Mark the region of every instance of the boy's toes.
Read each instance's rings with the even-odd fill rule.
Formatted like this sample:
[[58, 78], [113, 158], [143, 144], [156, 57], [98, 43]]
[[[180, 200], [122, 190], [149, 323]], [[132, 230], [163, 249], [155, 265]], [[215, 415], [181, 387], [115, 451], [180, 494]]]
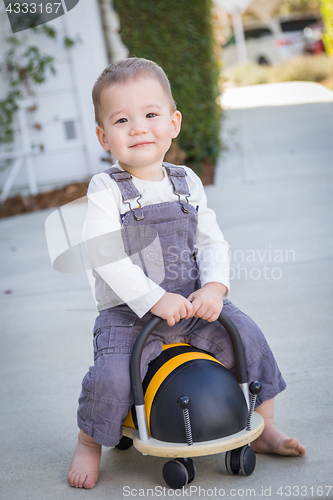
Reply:
[[304, 456], [306, 454], [306, 450], [305, 446], [300, 443], [298, 443], [298, 446], [296, 448], [298, 452], [299, 456]]
[[69, 482], [70, 486], [74, 486], [73, 487], [75, 486], [75, 474], [74, 474], [70, 472], [69, 471], [67, 478], [68, 484]]
[[297, 438], [288, 438], [290, 439], [285, 439], [281, 440], [281, 451], [286, 453], [287, 454], [292, 454], [297, 455], [299, 454], [297, 450], [298, 441]]
[[80, 488], [90, 489], [94, 487], [97, 481], [97, 478], [95, 474], [91, 473], [92, 474], [80, 473], [68, 474], [67, 480], [71, 487]]
[[86, 489], [90, 489], [94, 487], [97, 481], [97, 479], [95, 475], [93, 474], [88, 474], [85, 479], [83, 483], [83, 487]]
[[76, 488], [82, 488], [84, 487], [84, 483], [86, 479], [87, 475], [86, 473], [83, 473], [79, 475], [78, 474], [76, 484]]
[[297, 438], [293, 437], [294, 438], [290, 438], [281, 440], [280, 445], [280, 454], [283, 454], [291, 456], [302, 456], [306, 454], [306, 450], [304, 446], [298, 442]]
[[86, 475], [81, 474], [77, 473], [74, 476], [73, 474], [72, 486], [74, 486], [76, 488], [82, 488], [82, 485], [84, 480], [86, 476]]

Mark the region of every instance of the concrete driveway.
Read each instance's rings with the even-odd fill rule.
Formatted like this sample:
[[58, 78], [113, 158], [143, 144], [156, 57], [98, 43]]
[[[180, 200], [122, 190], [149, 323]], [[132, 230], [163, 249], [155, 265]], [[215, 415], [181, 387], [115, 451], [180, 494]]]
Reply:
[[215, 184], [206, 188], [210, 206], [216, 210], [219, 223], [230, 245], [232, 289], [230, 299], [256, 320], [265, 332], [288, 385], [288, 389], [276, 398], [276, 423], [307, 446], [308, 454], [302, 458], [287, 458], [270, 455], [257, 455], [257, 468], [251, 477], [229, 476], [225, 470], [223, 454], [195, 459], [199, 475], [184, 491], [169, 490], [163, 482], [161, 470], [165, 460], [141, 455], [133, 448], [125, 452], [113, 449], [103, 449], [100, 479], [94, 490], [75, 490], [67, 485], [66, 476], [76, 439], [76, 409], [81, 380], [92, 361], [91, 331], [96, 312], [93, 298], [85, 275], [58, 274], [51, 268], [44, 232], [44, 223], [51, 210], [0, 220], [1, 276], [0, 423], [1, 463], [0, 494], [3, 499], [28, 500], [106, 499], [170, 497], [191, 498], [302, 498], [306, 499], [333, 498], [331, 446], [333, 423], [331, 369], [332, 357], [332, 267], [333, 245], [332, 231], [333, 155], [333, 93], [318, 85], [301, 82], [231, 89], [224, 94], [223, 101], [227, 109], [222, 135], [230, 146], [219, 163]]

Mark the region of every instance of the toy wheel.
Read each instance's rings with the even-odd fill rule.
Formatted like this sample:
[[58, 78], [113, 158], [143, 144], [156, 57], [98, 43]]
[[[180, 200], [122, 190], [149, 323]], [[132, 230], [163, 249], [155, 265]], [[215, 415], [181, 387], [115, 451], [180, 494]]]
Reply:
[[258, 62], [259, 65], [267, 65], [265, 66], [269, 65], [269, 62], [265, 56], [260, 56], [257, 62]]
[[256, 458], [254, 450], [249, 446], [245, 446], [234, 450], [227, 451], [225, 458], [225, 462], [226, 468], [229, 474], [233, 475], [237, 475], [241, 469], [243, 475], [248, 476], [252, 474], [255, 468], [256, 462]]
[[120, 450], [126, 450], [130, 448], [133, 444], [133, 440], [130, 438], [126, 436], [122, 436], [119, 442], [115, 447], [116, 448]]
[[249, 446], [245, 446], [241, 449], [240, 458], [240, 466], [242, 473], [246, 476], [248, 476], [252, 474], [255, 468], [256, 462], [256, 456], [254, 450]]
[[189, 478], [187, 484], [190, 484], [195, 478], [197, 474], [197, 470], [196, 466], [194, 462], [191, 458], [179, 458], [175, 459], [184, 464], [188, 472]]
[[225, 464], [227, 471], [230, 475], [236, 475], [239, 473], [240, 469], [240, 449], [235, 449], [237, 450], [230, 450], [226, 452], [225, 459]]
[[196, 475], [196, 468], [194, 463], [191, 459], [187, 459], [179, 458], [168, 462], [164, 465], [162, 473], [163, 473], [163, 477], [168, 486], [174, 489], [180, 489], [191, 482], [192, 482]]

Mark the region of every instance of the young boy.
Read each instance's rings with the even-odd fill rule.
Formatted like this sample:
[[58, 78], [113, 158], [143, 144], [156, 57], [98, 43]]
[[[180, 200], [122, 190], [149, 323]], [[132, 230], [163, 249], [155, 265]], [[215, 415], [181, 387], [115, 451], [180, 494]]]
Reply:
[[93, 263], [96, 284], [95, 289], [99, 312], [94, 329], [94, 364], [83, 379], [78, 412], [79, 436], [67, 478], [70, 486], [92, 488], [98, 479], [101, 445], [112, 447], [119, 442], [123, 423], [132, 404], [129, 374], [129, 358], [136, 336], [153, 313], [166, 320], [153, 332], [144, 349], [142, 360], [143, 377], [151, 360], [160, 354], [163, 343], [186, 342], [210, 352], [234, 373], [235, 369], [231, 342], [223, 327], [216, 320], [222, 308], [239, 329], [245, 348], [249, 380], [260, 380], [263, 386], [257, 409], [265, 420], [265, 430], [252, 446], [256, 452], [296, 456], [305, 454], [305, 447], [273, 425], [274, 397], [285, 388], [285, 383], [264, 337], [257, 325], [228, 300], [228, 247], [217, 224], [214, 212], [207, 208], [206, 199], [201, 182], [191, 169], [163, 163], [165, 154], [181, 129], [181, 114], [176, 108], [166, 75], [158, 65], [145, 59], [131, 58], [114, 63], [103, 72], [95, 84], [93, 91], [98, 140], [105, 150], [110, 150], [117, 161], [114, 167], [92, 178], [88, 192], [88, 212], [84, 232], [88, 253]]

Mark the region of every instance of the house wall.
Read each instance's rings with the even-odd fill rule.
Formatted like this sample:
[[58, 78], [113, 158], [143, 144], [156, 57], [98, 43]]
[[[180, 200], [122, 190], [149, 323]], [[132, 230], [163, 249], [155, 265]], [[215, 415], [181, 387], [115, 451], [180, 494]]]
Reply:
[[[89, 179], [95, 173], [105, 168], [105, 163], [101, 163], [101, 158], [105, 153], [100, 146], [95, 135], [95, 125], [91, 94], [92, 87], [99, 74], [109, 64], [98, 0], [81, 0], [74, 8], [63, 16], [49, 23], [58, 31], [58, 39], [56, 43], [44, 35], [36, 35], [30, 29], [14, 35], [23, 39], [25, 43], [37, 45], [42, 52], [55, 57], [56, 76], [50, 75], [45, 84], [33, 87], [34, 95], [30, 96], [25, 92], [26, 100], [21, 102], [24, 109], [33, 103], [37, 105], [36, 111], [32, 113], [24, 111], [24, 121], [31, 145], [31, 149], [35, 154], [31, 157], [38, 190], [43, 191], [71, 183]], [[23, 165], [9, 195], [9, 197], [16, 193], [29, 194], [29, 182], [26, 165]], [[6, 37], [13, 36], [5, 11], [0, 11], [0, 54], [4, 54], [6, 47]], [[16, 140], [10, 149], [12, 155], [22, 151], [22, 136], [18, 121], [16, 125], [17, 129]], [[71, 50], [64, 49], [61, 42], [63, 36], [81, 39]], [[9, 87], [4, 72], [0, 72], [0, 99], [4, 96]], [[0, 185], [3, 186], [12, 168], [8, 167], [0, 172]], [[3, 155], [8, 148], [1, 147], [0, 154]]]

